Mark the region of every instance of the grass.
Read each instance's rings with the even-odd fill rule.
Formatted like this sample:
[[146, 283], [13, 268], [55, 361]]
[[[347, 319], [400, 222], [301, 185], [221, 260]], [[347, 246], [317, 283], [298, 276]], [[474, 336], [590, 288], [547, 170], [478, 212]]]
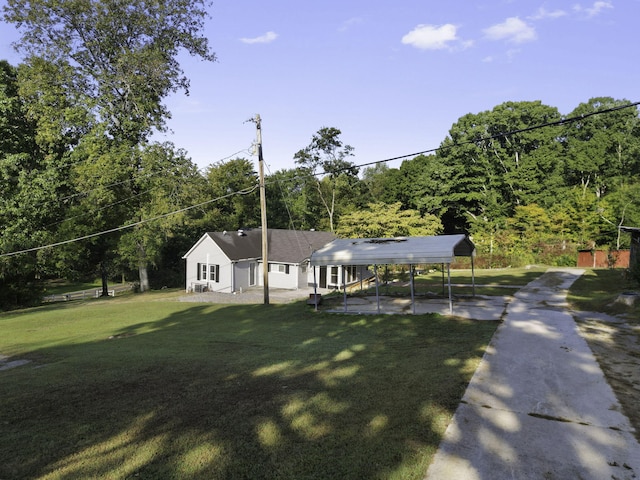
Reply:
[[623, 269], [588, 269], [570, 288], [567, 299], [575, 310], [601, 312], [613, 315], [620, 314], [627, 314], [628, 318], [636, 323], [640, 323], [640, 304], [630, 307], [614, 302], [619, 294], [628, 291], [640, 291], [640, 286], [628, 278]]
[[71, 282], [60, 279], [47, 281], [45, 284], [45, 295], [59, 295], [77, 291], [93, 290], [101, 288], [101, 280], [96, 280], [92, 282]]
[[[475, 270], [475, 293], [479, 295], [507, 295], [518, 290], [512, 286], [522, 287], [546, 272], [547, 267], [535, 267], [526, 268], [490, 269], [481, 269]], [[414, 282], [415, 294], [420, 295], [443, 295], [442, 274], [441, 270], [415, 276]], [[456, 284], [452, 289], [453, 295], [469, 295], [473, 294], [472, 281], [472, 271], [468, 269], [451, 270], [451, 284]], [[379, 286], [381, 294], [390, 295], [410, 295], [408, 280], [393, 283]], [[444, 296], [448, 295], [447, 286], [447, 274], [445, 270], [445, 279]], [[375, 293], [375, 285], [367, 289], [367, 294]], [[356, 286], [353, 290], [354, 294], [360, 294]]]
[[345, 316], [313, 312], [304, 302], [286, 305], [218, 305], [173, 302], [175, 291], [115, 298], [62, 303], [0, 315], [0, 354], [32, 363], [0, 373], [2, 392], [0, 396], [0, 479], [134, 478], [139, 479], [315, 479], [418, 479], [423, 477], [447, 425], [495, 329], [498, 324], [435, 316]]

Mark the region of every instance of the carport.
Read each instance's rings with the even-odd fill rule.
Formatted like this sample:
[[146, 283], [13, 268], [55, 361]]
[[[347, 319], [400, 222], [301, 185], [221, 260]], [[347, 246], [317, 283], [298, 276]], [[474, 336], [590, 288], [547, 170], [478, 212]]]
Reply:
[[[447, 266], [447, 279], [449, 303], [449, 313], [453, 314], [453, 308], [450, 267], [456, 256], [463, 256], [471, 258], [473, 292], [475, 293], [475, 282], [474, 265], [475, 247], [473, 243], [466, 235], [460, 234], [451, 235], [408, 237], [357, 239], [336, 239], [315, 252], [310, 257], [310, 266], [338, 266], [351, 265], [374, 266], [376, 289], [377, 310], [380, 314], [380, 301], [378, 271], [378, 265], [409, 265], [409, 271], [412, 310], [415, 315], [414, 266], [422, 264], [442, 264]], [[344, 288], [344, 311], [347, 312], [347, 292]], [[314, 277], [314, 292], [317, 284]], [[316, 301], [315, 307], [317, 311], [317, 295], [315, 295]]]

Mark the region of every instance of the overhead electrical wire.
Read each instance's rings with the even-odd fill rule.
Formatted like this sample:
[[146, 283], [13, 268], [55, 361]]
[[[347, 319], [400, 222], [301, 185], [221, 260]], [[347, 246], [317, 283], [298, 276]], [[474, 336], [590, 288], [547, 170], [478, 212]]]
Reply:
[[[595, 111], [584, 114], [571, 117], [564, 117], [558, 120], [537, 125], [486, 136], [480, 136], [473, 139], [462, 142], [457, 142], [450, 145], [437, 147], [419, 152], [387, 159], [357, 165], [357, 167], [363, 167], [417, 156], [436, 152], [442, 150], [456, 148], [461, 146], [509, 136], [548, 127], [559, 126], [588, 118], [597, 115], [609, 113], [640, 105], [640, 102], [633, 102], [602, 110]], [[344, 167], [344, 168], [333, 170], [326, 173], [338, 173], [354, 167]]]
[[62, 220], [50, 223], [44, 226], [46, 228], [79, 218], [89, 216], [106, 209], [113, 207], [113, 206], [125, 203], [138, 197], [146, 194], [160, 187], [155, 187], [139, 193], [126, 198], [92, 210], [84, 213], [65, 218]]
[[[174, 167], [168, 167], [168, 168], [133, 178], [105, 185], [88, 190], [78, 192], [61, 197], [47, 200], [43, 200], [32, 205], [36, 206], [45, 204], [58, 203], [73, 199], [78, 197], [87, 195], [93, 192], [103, 189], [107, 189], [136, 181], [142, 179], [151, 178], [165, 173], [171, 170]], [[127, 198], [99, 208], [93, 211], [99, 211], [118, 204], [124, 203], [129, 200], [133, 199], [143, 194], [159, 188], [160, 187], [152, 187], [152, 188], [138, 194], [133, 195]], [[87, 212], [89, 213], [74, 216], [48, 224], [44, 227], [47, 227], [65, 222], [65, 221], [88, 215], [92, 212]], [[221, 162], [238, 154], [244, 152], [248, 152], [248, 149], [243, 149], [222, 159], [217, 162]]]
[[124, 230], [140, 225], [161, 219], [176, 214], [180, 213], [218, 201], [228, 197], [240, 194], [245, 195], [251, 193], [257, 189], [258, 184], [249, 188], [224, 195], [210, 200], [186, 207], [170, 212], [145, 219], [132, 223], [106, 230], [63, 241], [57, 242], [42, 246], [30, 248], [8, 253], [0, 254], [0, 258], [13, 256], [21, 254], [28, 253], [64, 245]]
[[[555, 121], [487, 136], [481, 136], [462, 142], [457, 142], [444, 147], [437, 147], [414, 153], [361, 164], [323, 172], [315, 172], [295, 177], [290, 180], [301, 179], [310, 176], [318, 176], [329, 173], [338, 173], [355, 168], [359, 168], [418, 156], [439, 151], [499, 138], [548, 127], [558, 126], [582, 120], [597, 115], [605, 114], [640, 105], [639, 101], [571, 117], [565, 117]], [[12, 252], [0, 254], [0, 258], [9, 257], [64, 245], [124, 230], [196, 208], [236, 195], [245, 195], [251, 193], [259, 188], [258, 184], [249, 188], [234, 192], [203, 202], [160, 215], [129, 224], [99, 232], [42, 246], [30, 248]], [[242, 150], [225, 158], [227, 159], [246, 150]]]

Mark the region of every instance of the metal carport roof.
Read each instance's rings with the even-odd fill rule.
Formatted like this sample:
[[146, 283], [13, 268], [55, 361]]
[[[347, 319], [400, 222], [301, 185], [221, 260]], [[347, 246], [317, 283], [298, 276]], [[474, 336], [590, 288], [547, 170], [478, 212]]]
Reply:
[[475, 245], [464, 234], [455, 234], [453, 235], [364, 239], [336, 239], [315, 252], [311, 256], [310, 262], [311, 266], [326, 265], [364, 265], [405, 264], [433, 264], [440, 263], [451, 264], [456, 256], [475, 256]]
[[[449, 309], [452, 314], [452, 300], [450, 270], [450, 265], [456, 256], [466, 256], [471, 257], [472, 273], [472, 281], [475, 289], [475, 282], [473, 270], [473, 258], [475, 254], [475, 244], [464, 234], [411, 237], [357, 239], [336, 239], [318, 250], [311, 255], [310, 266], [339, 265], [374, 265], [377, 273], [377, 265], [394, 264], [448, 264]], [[411, 269], [411, 295], [415, 313], [415, 302], [413, 284], [413, 269]], [[378, 283], [376, 274], [376, 296], [378, 300], [378, 313], [380, 310]], [[344, 306], [347, 311], [346, 288], [344, 294]]]

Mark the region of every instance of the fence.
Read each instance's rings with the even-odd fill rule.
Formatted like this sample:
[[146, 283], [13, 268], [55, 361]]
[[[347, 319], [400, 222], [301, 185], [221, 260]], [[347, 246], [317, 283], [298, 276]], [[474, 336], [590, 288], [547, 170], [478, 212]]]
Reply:
[[[43, 298], [43, 302], [47, 303], [54, 302], [77, 300], [82, 300], [92, 298], [99, 298], [102, 294], [102, 288], [98, 289], [90, 289], [65, 293], [61, 294], [48, 295]], [[127, 291], [133, 290], [133, 284], [128, 284], [126, 285], [117, 285], [108, 290], [108, 296], [116, 297], [116, 293], [121, 293]]]
[[609, 251], [601, 250], [580, 250], [578, 253], [578, 257], [577, 266], [585, 268], [628, 268], [630, 260], [630, 250], [613, 250]]

